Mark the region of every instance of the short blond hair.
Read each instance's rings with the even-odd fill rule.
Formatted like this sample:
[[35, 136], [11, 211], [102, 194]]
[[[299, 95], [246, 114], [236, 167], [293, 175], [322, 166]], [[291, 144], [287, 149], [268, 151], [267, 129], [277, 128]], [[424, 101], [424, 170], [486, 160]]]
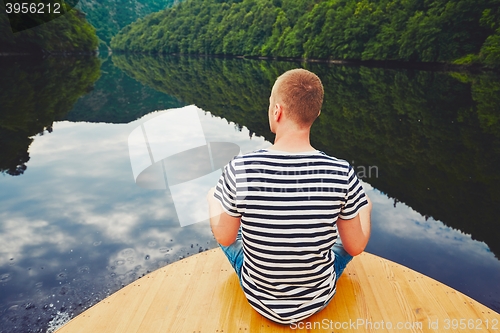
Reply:
[[304, 126], [311, 126], [318, 116], [322, 106], [324, 94], [324, 90], [321, 81], [317, 75], [307, 70], [299, 68], [288, 71], [279, 76], [275, 83], [276, 95], [288, 112], [289, 117], [298, 124]]

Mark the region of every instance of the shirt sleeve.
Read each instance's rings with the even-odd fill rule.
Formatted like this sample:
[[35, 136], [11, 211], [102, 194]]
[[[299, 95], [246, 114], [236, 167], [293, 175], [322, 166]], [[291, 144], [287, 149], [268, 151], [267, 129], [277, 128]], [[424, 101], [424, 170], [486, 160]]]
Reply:
[[354, 172], [353, 166], [349, 166], [348, 177], [348, 189], [345, 196], [344, 201], [339, 217], [346, 220], [354, 218], [358, 213], [359, 209], [368, 204], [364, 190], [358, 178]]
[[235, 217], [239, 217], [242, 215], [237, 211], [236, 175], [235, 177], [234, 159], [224, 167], [221, 177], [220, 177], [215, 189], [214, 196], [221, 204], [224, 211], [231, 216]]

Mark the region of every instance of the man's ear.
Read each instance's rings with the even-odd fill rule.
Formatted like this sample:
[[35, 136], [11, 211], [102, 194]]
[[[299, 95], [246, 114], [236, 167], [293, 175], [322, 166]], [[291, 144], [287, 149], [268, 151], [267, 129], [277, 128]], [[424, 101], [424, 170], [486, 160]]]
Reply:
[[283, 110], [282, 104], [276, 103], [273, 112], [274, 120], [277, 121], [281, 118]]

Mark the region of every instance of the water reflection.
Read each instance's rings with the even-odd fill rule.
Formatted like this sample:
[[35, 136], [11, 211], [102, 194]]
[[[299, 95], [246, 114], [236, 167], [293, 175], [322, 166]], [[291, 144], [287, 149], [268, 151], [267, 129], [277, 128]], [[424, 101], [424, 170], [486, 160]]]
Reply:
[[[67, 121], [48, 122], [54, 131], [34, 138], [29, 147], [30, 161], [21, 177], [0, 176], [0, 325], [5, 332], [45, 331], [49, 324], [72, 316], [146, 273], [171, 262], [216, 246], [206, 223], [180, 227], [171, 193], [167, 190], [144, 189], [135, 184], [128, 149], [128, 137], [135, 128], [161, 114], [153, 110], [193, 103], [210, 113], [199, 112], [199, 116], [207, 142], [233, 142], [244, 152], [266, 147], [272, 137], [267, 128], [267, 99], [274, 77], [296, 64], [236, 60], [135, 58], [116, 57], [103, 63], [102, 74], [93, 91], [79, 99], [73, 110], [66, 115]], [[459, 77], [436, 73], [389, 71], [353, 68], [321, 68], [313, 66], [325, 83], [328, 98], [313, 138], [317, 147], [361, 166], [378, 166], [379, 176], [363, 179], [374, 202], [373, 234], [368, 250], [416, 269], [456, 288], [496, 310], [500, 311], [500, 263], [493, 253], [499, 253], [496, 220], [499, 182], [493, 167], [498, 159], [498, 137], [494, 99], [485, 99], [498, 82], [491, 78]], [[42, 130], [37, 130], [24, 135], [27, 139]], [[137, 82], [112, 65], [117, 64]], [[466, 220], [473, 214], [481, 219]]]
[[75, 106], [63, 119], [76, 122], [78, 121], [116, 123], [128, 123], [138, 119], [154, 110], [162, 110], [180, 107], [185, 105], [176, 98], [157, 91], [146, 86], [128, 76], [121, 69], [115, 67], [110, 57], [102, 60], [101, 72], [102, 76], [96, 83], [91, 94], [83, 95]]
[[11, 175], [21, 175], [26, 169], [26, 163], [29, 159], [28, 148], [32, 141], [30, 137], [45, 131], [51, 132], [53, 122], [64, 118], [71, 109], [79, 97], [91, 91], [93, 83], [99, 78], [99, 60], [93, 57], [76, 59], [70, 58], [40, 60], [27, 57], [14, 59], [4, 56], [0, 62], [0, 71], [2, 75], [0, 82], [0, 142], [0, 172], [5, 172]]
[[208, 220], [209, 216], [209, 209], [206, 194], [218, 181], [221, 175], [223, 167], [235, 156], [241, 154], [239, 146], [231, 142], [213, 142], [207, 141], [199, 117], [202, 110], [193, 105], [165, 111], [134, 129], [128, 137], [128, 146], [134, 179], [137, 185], [147, 189], [168, 189], [174, 202], [180, 225], [184, 226]]
[[[59, 311], [75, 314], [146, 273], [187, 256], [216, 246], [207, 223], [202, 223], [180, 228], [171, 194], [167, 190], [143, 189], [135, 184], [128, 152], [127, 139], [132, 130], [158, 113], [153, 113], [129, 124], [103, 124], [59, 122], [53, 124], [54, 131], [49, 135], [36, 137], [30, 148], [31, 159], [27, 170], [22, 177], [2, 177], [0, 199], [0, 227], [1, 325], [8, 331], [17, 331], [14, 327], [33, 328], [45, 327]], [[241, 132], [228, 125], [226, 121], [201, 112], [203, 130], [209, 140], [234, 142], [247, 151], [267, 145], [264, 140], [255, 138], [250, 142], [248, 132]]]
[[[389, 70], [360, 67], [345, 67], [308, 64], [309, 68], [319, 75], [325, 85], [325, 101], [322, 113], [312, 130], [312, 142], [316, 147], [366, 169], [376, 166], [378, 171], [368, 181], [378, 189], [415, 209], [425, 216], [432, 216], [448, 225], [473, 235], [474, 239], [485, 241], [493, 252], [500, 256], [500, 229], [495, 227], [500, 213], [500, 206], [496, 203], [500, 197], [500, 176], [497, 171], [500, 160], [500, 99], [496, 93], [500, 90], [500, 77], [492, 73], [475, 76], [407, 70]], [[121, 55], [113, 58], [114, 63], [131, 76], [155, 89], [175, 96], [187, 103], [193, 103], [220, 116], [245, 126], [270, 140], [274, 137], [268, 130], [267, 107], [270, 88], [278, 74], [299, 65], [285, 62], [267, 62], [235, 59], [138, 57]]]

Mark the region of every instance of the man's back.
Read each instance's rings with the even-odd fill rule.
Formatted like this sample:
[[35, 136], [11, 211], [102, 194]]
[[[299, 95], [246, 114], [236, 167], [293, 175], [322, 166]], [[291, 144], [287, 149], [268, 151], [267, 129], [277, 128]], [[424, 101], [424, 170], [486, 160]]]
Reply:
[[241, 274], [241, 284], [249, 302], [256, 310], [273, 321], [287, 323], [306, 318], [324, 306], [335, 295], [336, 277], [333, 263], [335, 258], [331, 250], [337, 239], [337, 218], [349, 219], [366, 202], [362, 188], [349, 164], [318, 151], [292, 153], [269, 150], [261, 150], [234, 159], [226, 168], [216, 188], [215, 196], [230, 216], [241, 217], [241, 228], [244, 258]]
[[[313, 122], [320, 115], [324, 92], [321, 81], [315, 74], [303, 69], [293, 69], [279, 76], [271, 91], [268, 114], [270, 129], [276, 135], [272, 149], [259, 151], [236, 158], [225, 167], [216, 189], [211, 189], [207, 196], [211, 216], [210, 224], [215, 237], [239, 278], [245, 294], [251, 305], [261, 314], [274, 321], [285, 324], [302, 320], [323, 308], [335, 294], [336, 280], [352, 257], [364, 251], [370, 235], [370, 215], [371, 205], [352, 168], [347, 162], [328, 156], [314, 149], [310, 143], [310, 132]], [[345, 246], [337, 244], [337, 231], [344, 240]], [[358, 211], [367, 204], [368, 209]]]

